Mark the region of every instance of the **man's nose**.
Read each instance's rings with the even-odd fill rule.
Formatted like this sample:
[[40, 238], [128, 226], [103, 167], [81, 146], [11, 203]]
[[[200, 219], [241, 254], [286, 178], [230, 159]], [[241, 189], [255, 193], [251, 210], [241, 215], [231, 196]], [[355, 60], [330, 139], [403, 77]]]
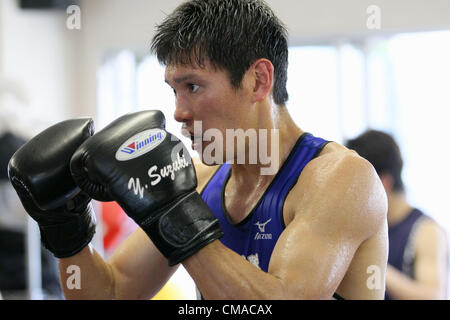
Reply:
[[174, 117], [177, 122], [181, 122], [182, 123], [191, 121], [193, 117], [192, 113], [182, 102], [178, 100], [176, 104], [175, 112], [174, 113]]

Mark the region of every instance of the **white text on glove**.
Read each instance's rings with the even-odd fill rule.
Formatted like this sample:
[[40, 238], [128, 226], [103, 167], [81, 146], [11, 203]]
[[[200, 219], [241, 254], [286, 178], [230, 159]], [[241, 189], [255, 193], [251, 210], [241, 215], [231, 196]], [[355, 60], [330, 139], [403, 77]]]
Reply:
[[[156, 165], [152, 166], [148, 171], [148, 176], [152, 179], [151, 186], [157, 185], [162, 179], [162, 178], [166, 178], [170, 177], [171, 181], [175, 179], [175, 173], [180, 170], [189, 166], [191, 164], [186, 160], [184, 155], [180, 157], [177, 153], [177, 159], [169, 165], [165, 166], [158, 171], [158, 166]], [[135, 178], [131, 177], [128, 183], [128, 190], [133, 189], [135, 195], [139, 195], [142, 200], [144, 193], [144, 189], [148, 188], [147, 184], [143, 187], [141, 187], [139, 178]]]

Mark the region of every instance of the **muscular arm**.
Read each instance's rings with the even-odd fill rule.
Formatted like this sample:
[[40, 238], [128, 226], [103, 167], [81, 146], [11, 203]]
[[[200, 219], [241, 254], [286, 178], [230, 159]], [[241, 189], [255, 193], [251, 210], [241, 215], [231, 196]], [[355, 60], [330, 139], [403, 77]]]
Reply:
[[216, 241], [198, 252], [183, 262], [186, 269], [192, 276], [205, 298], [214, 299], [330, 299], [343, 278], [355, 252], [361, 243], [375, 233], [384, 221], [386, 213], [386, 202], [385, 195], [373, 169], [363, 160], [353, 155], [331, 164], [319, 161], [314, 164], [309, 164], [302, 174], [301, 185], [296, 189], [298, 202], [294, 218], [288, 225], [280, 237], [272, 255], [268, 272], [263, 272], [235, 253]]
[[[59, 260], [59, 269], [62, 286], [66, 299], [148, 299], [157, 293], [175, 271], [177, 266], [169, 268], [167, 261], [153, 245], [148, 237], [141, 229], [137, 229], [134, 233], [121, 244], [110, 259], [106, 261], [90, 246], [85, 247], [81, 252], [72, 257]], [[67, 280], [73, 274], [67, 272], [69, 265], [78, 266], [81, 274], [80, 289], [70, 289], [67, 285]]]
[[388, 293], [397, 299], [412, 300], [430, 300], [447, 299], [447, 240], [444, 231], [434, 222], [430, 220], [423, 223], [418, 231], [417, 238], [415, 242], [416, 254], [415, 271], [416, 279], [412, 279], [391, 266], [387, 266], [386, 289]]

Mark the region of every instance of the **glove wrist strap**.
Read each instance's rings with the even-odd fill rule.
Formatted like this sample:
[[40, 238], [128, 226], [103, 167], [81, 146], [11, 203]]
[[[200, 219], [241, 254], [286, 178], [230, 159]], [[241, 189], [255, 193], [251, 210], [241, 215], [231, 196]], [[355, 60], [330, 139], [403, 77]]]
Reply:
[[194, 191], [178, 199], [167, 206], [160, 210], [160, 213], [152, 214], [153, 217], [159, 217], [147, 224], [140, 225], [152, 240], [157, 248], [168, 258], [170, 267], [179, 263], [199, 250], [211, 242], [222, 237], [223, 235], [218, 221], [209, 208], [198, 193]]

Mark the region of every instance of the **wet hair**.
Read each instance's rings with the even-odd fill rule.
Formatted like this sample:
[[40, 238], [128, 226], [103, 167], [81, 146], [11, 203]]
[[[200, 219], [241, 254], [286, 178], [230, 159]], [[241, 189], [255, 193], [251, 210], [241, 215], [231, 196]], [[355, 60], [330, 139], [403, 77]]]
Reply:
[[368, 160], [372, 164], [379, 175], [386, 173], [390, 174], [393, 178], [394, 182], [393, 189], [395, 191], [403, 191], [404, 187], [401, 175], [403, 166], [403, 161], [400, 150], [398, 145], [392, 136], [384, 132], [375, 130], [368, 130], [357, 137], [346, 142], [347, 147], [354, 150], [362, 157]]
[[284, 106], [288, 99], [288, 95], [286, 87], [288, 60], [288, 45], [286, 28], [264, 1], [260, 0], [192, 0], [183, 3], [160, 24], [156, 28], [156, 33], [152, 40], [151, 49], [156, 55], [160, 63], [167, 65], [190, 64], [202, 67], [206, 58], [216, 68], [226, 71], [229, 76], [231, 84], [236, 89], [240, 88], [244, 74], [254, 62], [261, 58], [265, 58], [271, 61], [274, 67], [274, 88], [273, 97], [276, 104]]

